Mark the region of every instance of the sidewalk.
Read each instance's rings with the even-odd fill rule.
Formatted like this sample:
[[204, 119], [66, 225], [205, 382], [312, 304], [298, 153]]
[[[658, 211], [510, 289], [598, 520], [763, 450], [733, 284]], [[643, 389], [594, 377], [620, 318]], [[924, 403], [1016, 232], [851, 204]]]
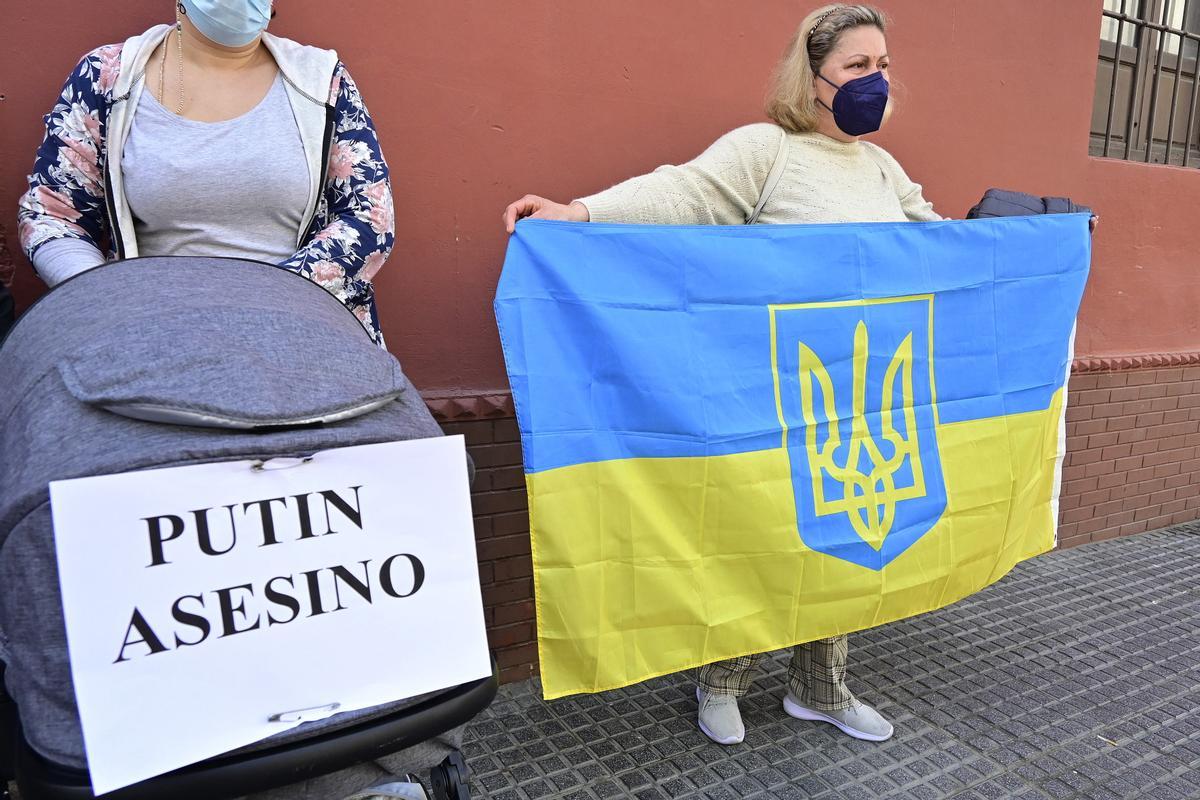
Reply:
[[780, 709], [786, 659], [777, 653], [741, 705], [748, 733], [744, 744], [725, 748], [711, 743], [696, 729], [694, 688], [680, 675], [613, 692], [542, 702], [536, 680], [504, 687], [493, 706], [472, 724], [465, 752], [475, 773], [473, 796], [506, 800], [537, 798], [807, 798], [863, 800], [870, 798], [1014, 798], [1184, 800], [1200, 798], [1200, 523], [1052, 553], [1023, 564], [999, 584], [950, 608], [853, 636], [851, 651], [851, 688], [895, 722], [896, 737], [882, 744], [859, 743], [824, 725], [790, 719]]
[[500, 800], [612, 798], [666, 799], [817, 798], [824, 800], [1000, 798], [1075, 800], [1200, 800], [1200, 522], [1049, 554], [1022, 565], [996, 586], [942, 611], [853, 636], [851, 687], [896, 723], [896, 737], [880, 745], [854, 741], [828, 726], [792, 720], [780, 708], [786, 658], [777, 653], [741, 705], [748, 733], [744, 744], [726, 748], [711, 743], [696, 729], [694, 689], [681, 675], [613, 692], [543, 702], [536, 680], [502, 687], [496, 702], [470, 726], [464, 751], [475, 773], [472, 796]]

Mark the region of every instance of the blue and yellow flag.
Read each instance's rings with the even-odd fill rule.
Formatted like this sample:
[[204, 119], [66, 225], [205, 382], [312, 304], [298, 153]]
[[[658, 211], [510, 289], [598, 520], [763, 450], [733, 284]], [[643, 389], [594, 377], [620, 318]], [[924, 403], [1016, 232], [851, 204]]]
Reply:
[[510, 241], [495, 306], [522, 438], [531, 517], [540, 658], [545, 696], [605, 690], [710, 662], [862, 629], [945, 606], [991, 584], [1019, 562], [1054, 547], [1072, 329], [1090, 264], [1087, 215], [928, 223], [672, 227], [523, 221]]

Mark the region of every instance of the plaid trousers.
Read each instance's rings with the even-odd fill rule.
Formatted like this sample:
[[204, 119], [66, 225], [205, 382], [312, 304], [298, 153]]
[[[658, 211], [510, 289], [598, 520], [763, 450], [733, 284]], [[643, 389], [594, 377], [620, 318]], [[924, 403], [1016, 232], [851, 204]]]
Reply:
[[[848, 656], [848, 637], [843, 635], [794, 646], [788, 672], [788, 684], [792, 693], [804, 705], [820, 711], [830, 711], [849, 708], [854, 697], [845, 684]], [[710, 663], [697, 671], [696, 681], [701, 690], [707, 693], [741, 696], [748, 692], [753, 678], [752, 671], [762, 658], [762, 653]]]

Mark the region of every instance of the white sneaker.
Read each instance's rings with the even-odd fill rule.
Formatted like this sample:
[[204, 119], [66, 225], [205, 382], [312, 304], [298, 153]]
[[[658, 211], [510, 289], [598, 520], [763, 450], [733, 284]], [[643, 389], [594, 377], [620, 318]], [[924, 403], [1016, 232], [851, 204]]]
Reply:
[[894, 727], [873, 708], [854, 699], [851, 706], [845, 709], [822, 712], [805, 706], [789, 691], [784, 698], [783, 705], [786, 714], [798, 719], [827, 722], [835, 726], [848, 735], [861, 740], [877, 742], [890, 739], [894, 732]]
[[706, 693], [697, 686], [698, 714], [698, 725], [701, 731], [713, 741], [719, 744], [728, 745], [741, 743], [744, 739], [745, 732], [736, 696]]

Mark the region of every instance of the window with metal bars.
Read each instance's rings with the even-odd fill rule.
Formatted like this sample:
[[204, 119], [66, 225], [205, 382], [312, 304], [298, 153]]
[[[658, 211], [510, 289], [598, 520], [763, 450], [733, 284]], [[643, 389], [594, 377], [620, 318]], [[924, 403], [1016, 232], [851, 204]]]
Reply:
[[1104, 0], [1100, 33], [1099, 59], [1090, 138], [1091, 155], [1152, 163], [1200, 167], [1200, 82], [1197, 78], [1197, 64], [1200, 51], [1200, 0]]

